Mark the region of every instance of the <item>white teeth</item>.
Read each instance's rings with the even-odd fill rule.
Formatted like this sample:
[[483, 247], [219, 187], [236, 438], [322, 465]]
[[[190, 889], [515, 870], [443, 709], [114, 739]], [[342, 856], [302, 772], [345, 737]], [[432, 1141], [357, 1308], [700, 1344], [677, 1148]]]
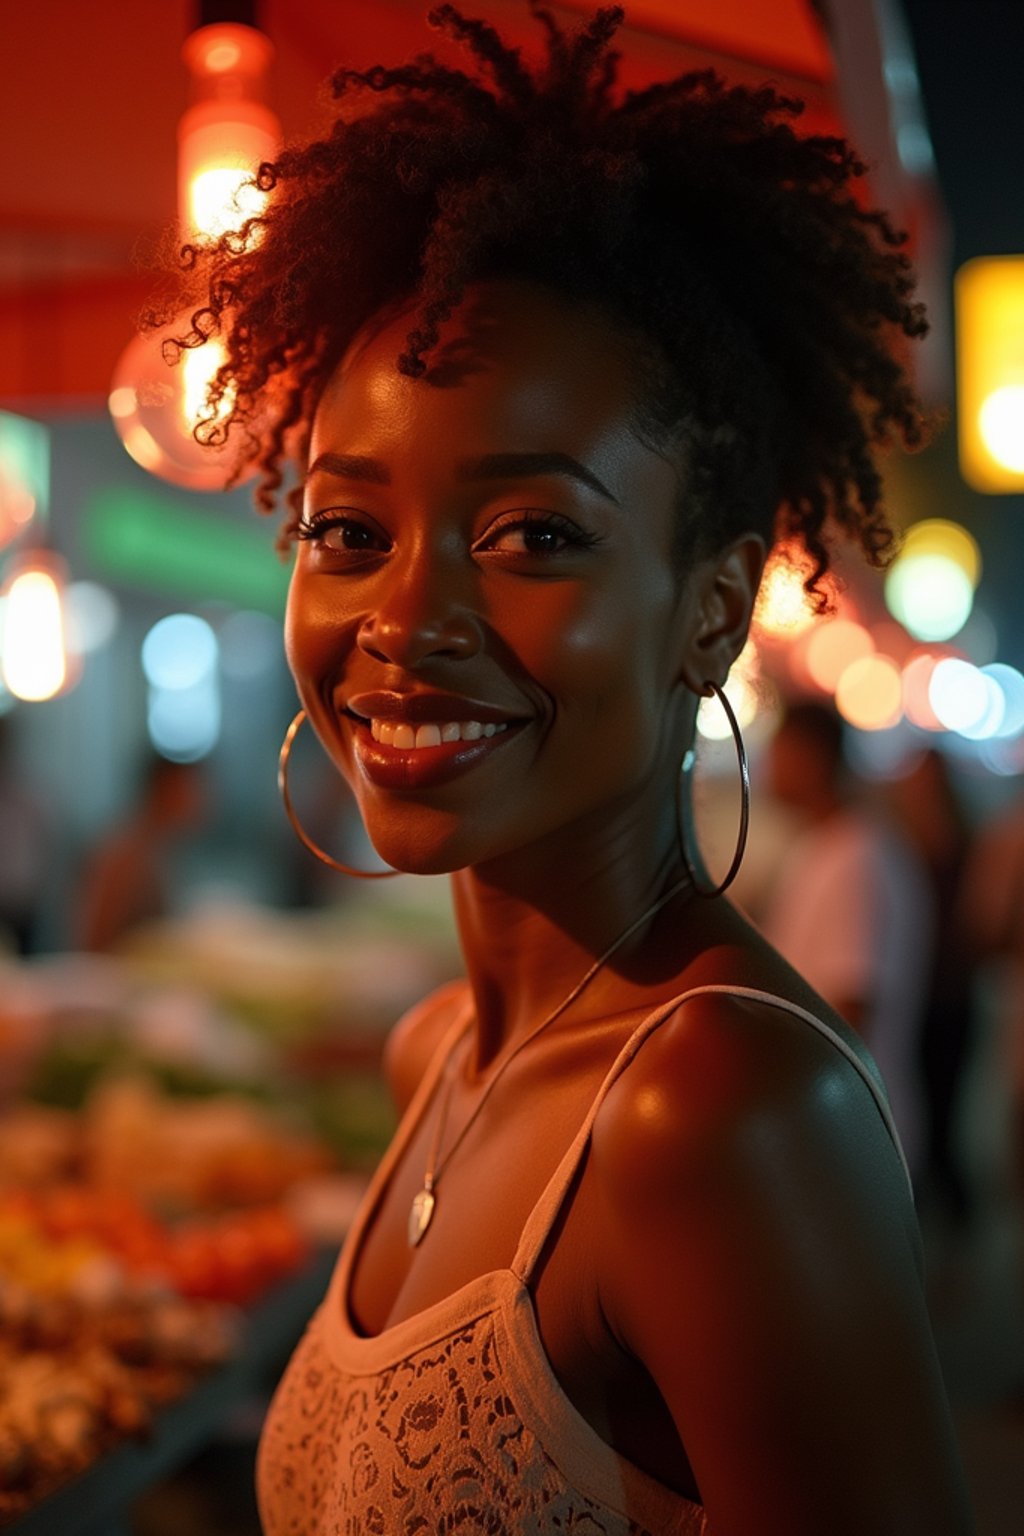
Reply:
[[474, 741], [484, 738], [489, 738], [506, 730], [508, 723], [482, 722], [477, 721], [449, 722], [443, 724], [429, 723], [416, 727], [409, 724], [372, 719], [369, 723], [372, 739], [400, 750], [412, 750], [460, 741]]

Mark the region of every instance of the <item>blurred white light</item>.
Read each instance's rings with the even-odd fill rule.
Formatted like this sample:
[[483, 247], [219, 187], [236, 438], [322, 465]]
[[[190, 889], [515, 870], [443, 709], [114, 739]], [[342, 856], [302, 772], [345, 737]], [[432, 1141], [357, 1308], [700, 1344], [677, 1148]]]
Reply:
[[1024, 676], [1017, 669], [1005, 664], [996, 662], [982, 668], [983, 674], [994, 680], [1001, 690], [1004, 701], [1004, 710], [1001, 722], [994, 734], [1002, 739], [1009, 739], [1024, 733]]
[[889, 610], [915, 638], [925, 641], [947, 640], [961, 629], [971, 613], [974, 591], [970, 578], [961, 567], [941, 553], [922, 553], [902, 556], [892, 566], [885, 580], [885, 599]]
[[270, 672], [280, 661], [283, 645], [281, 624], [265, 614], [242, 609], [230, 615], [219, 629], [219, 636], [222, 672], [226, 675], [239, 680], [251, 680]]
[[1017, 472], [1024, 472], [1024, 384], [1011, 384], [997, 389], [987, 396], [979, 410], [978, 423], [982, 438], [991, 455], [1005, 468]]
[[57, 562], [42, 556], [37, 560], [30, 554], [9, 574], [3, 616], [3, 631], [0, 637], [0, 661], [7, 690], [22, 700], [38, 702], [51, 698], [63, 690], [69, 681], [63, 604], [64, 590]]
[[157, 751], [172, 761], [191, 762], [207, 756], [216, 744], [220, 733], [221, 715], [219, 691], [215, 679], [207, 678], [188, 688], [150, 688], [147, 722], [150, 738]]
[[152, 627], [144, 639], [141, 652], [142, 666], [148, 681], [157, 690], [178, 690], [191, 689], [212, 675], [216, 668], [218, 653], [217, 638], [209, 624], [198, 616], [186, 613], [178, 613], [163, 618]]
[[946, 657], [936, 664], [929, 681], [928, 698], [936, 717], [947, 730], [965, 734], [983, 721], [992, 707], [990, 681], [973, 664], [958, 658]]
[[[745, 728], [752, 722], [758, 710], [758, 697], [754, 686], [748, 678], [734, 669], [728, 676], [723, 690], [733, 709], [740, 727]], [[702, 699], [698, 709], [696, 725], [699, 734], [706, 739], [716, 741], [728, 739], [732, 733], [730, 724], [724, 708], [715, 697]]]
[[988, 696], [987, 708], [980, 718], [971, 725], [962, 727], [961, 734], [971, 740], [980, 741], [989, 740], [999, 734], [1006, 711], [1006, 700], [998, 681], [981, 671], [981, 677]]
[[119, 605], [113, 595], [104, 587], [92, 581], [82, 580], [71, 583], [66, 592], [66, 610], [69, 649], [81, 655], [98, 651], [111, 640], [117, 629], [120, 619]]

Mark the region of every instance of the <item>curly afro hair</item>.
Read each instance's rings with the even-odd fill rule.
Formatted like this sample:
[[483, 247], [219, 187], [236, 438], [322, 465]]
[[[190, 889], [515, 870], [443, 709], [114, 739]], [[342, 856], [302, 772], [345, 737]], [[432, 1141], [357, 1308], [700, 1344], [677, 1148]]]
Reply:
[[[260, 166], [255, 183], [269, 195], [265, 210], [240, 232], [181, 251], [192, 329], [168, 345], [175, 354], [222, 333], [228, 354], [214, 381], [199, 438], [217, 445], [236, 431], [240, 460], [261, 470], [257, 503], [273, 510], [289, 456], [304, 461], [317, 396], [356, 333], [376, 313], [401, 300], [412, 308], [406, 349], [395, 360], [400, 373], [422, 377], [443, 324], [471, 282], [501, 276], [536, 281], [566, 298], [594, 303], [638, 341], [637, 431], [680, 448], [687, 471], [679, 519], [681, 548], [716, 548], [748, 529], [801, 541], [812, 559], [808, 587], [824, 599], [819, 583], [829, 566], [828, 519], [854, 537], [874, 565], [883, 563], [893, 543], [871, 449], [897, 438], [912, 447], [922, 439], [921, 412], [898, 356], [900, 336], [919, 337], [927, 329], [900, 236], [881, 211], [866, 209], [854, 193], [865, 168], [843, 139], [794, 132], [802, 104], [764, 88], [727, 85], [711, 70], [688, 73], [635, 92], [616, 90], [619, 53], [609, 47], [624, 11], [606, 6], [569, 34], [537, 0], [526, 0], [546, 35], [546, 58], [534, 69], [487, 24], [441, 4], [426, 18], [469, 50], [470, 70], [452, 69], [427, 52], [399, 66], [337, 71], [330, 82], [339, 111], [330, 134]], [[298, 522], [300, 491], [294, 489], [285, 543]]]

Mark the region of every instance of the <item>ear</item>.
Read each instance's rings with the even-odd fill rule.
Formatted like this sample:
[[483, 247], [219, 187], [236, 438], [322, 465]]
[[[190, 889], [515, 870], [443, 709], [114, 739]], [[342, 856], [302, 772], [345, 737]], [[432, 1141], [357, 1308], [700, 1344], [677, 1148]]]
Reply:
[[733, 542], [716, 555], [702, 562], [695, 572], [689, 595], [690, 620], [687, 630], [679, 677], [693, 693], [703, 695], [709, 692], [708, 683], [723, 684], [730, 668], [745, 643], [754, 603], [766, 557], [765, 541], [758, 535], [750, 533]]

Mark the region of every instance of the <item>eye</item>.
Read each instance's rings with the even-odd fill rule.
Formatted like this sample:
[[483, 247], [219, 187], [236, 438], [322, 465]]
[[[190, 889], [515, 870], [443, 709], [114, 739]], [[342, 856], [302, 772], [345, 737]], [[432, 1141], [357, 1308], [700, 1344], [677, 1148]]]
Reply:
[[559, 514], [535, 511], [511, 513], [492, 524], [474, 547], [474, 552], [491, 553], [510, 556], [541, 558], [561, 555], [591, 548], [600, 542], [599, 537], [585, 530], [570, 519]]
[[332, 509], [304, 517], [295, 530], [298, 539], [311, 542], [322, 549], [337, 553], [365, 554], [387, 551], [391, 545], [386, 533], [364, 516]]

